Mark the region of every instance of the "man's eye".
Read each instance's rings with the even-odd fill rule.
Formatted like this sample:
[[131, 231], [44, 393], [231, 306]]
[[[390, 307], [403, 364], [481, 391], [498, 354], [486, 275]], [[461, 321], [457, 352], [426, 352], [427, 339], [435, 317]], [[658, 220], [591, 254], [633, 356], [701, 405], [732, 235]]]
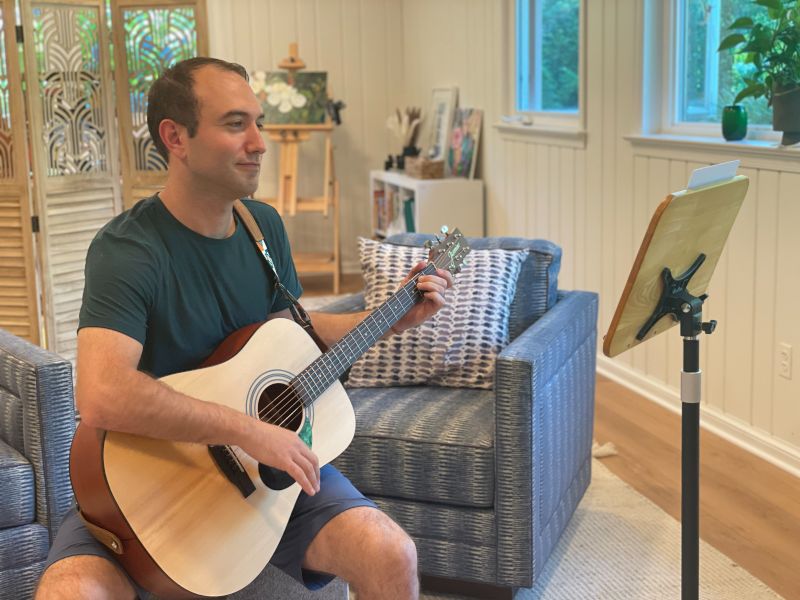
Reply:
[[237, 128], [244, 126], [242, 121], [234, 121], [236, 122], [231, 122], [230, 121], [229, 126]]
[[264, 123], [262, 122], [256, 122], [256, 125], [259, 130], [263, 130], [264, 126]]

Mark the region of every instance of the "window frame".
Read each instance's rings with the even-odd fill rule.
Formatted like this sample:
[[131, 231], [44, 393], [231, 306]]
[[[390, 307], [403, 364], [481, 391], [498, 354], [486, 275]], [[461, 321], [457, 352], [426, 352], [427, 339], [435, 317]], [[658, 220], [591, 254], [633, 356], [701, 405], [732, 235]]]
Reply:
[[[517, 44], [521, 16], [523, 11], [527, 14], [536, 9], [536, 0], [514, 0], [510, 10], [511, 14], [509, 30], [511, 43], [509, 51], [510, 73], [508, 111], [507, 116], [502, 119], [507, 124], [521, 125], [528, 128], [554, 131], [581, 132], [585, 131], [586, 99], [585, 53], [586, 49], [586, 0], [579, 0], [578, 53], [578, 107], [576, 111], [563, 112], [555, 111], [528, 111], [520, 110], [517, 105], [518, 87], [520, 81], [518, 67], [520, 60], [520, 54]], [[535, 36], [529, 36], [533, 45], [537, 42]], [[528, 5], [527, 11], [522, 8], [523, 2]], [[541, 93], [540, 86], [536, 86], [536, 93]], [[541, 77], [535, 71], [532, 77]]]
[[[682, 75], [683, 65], [679, 58], [682, 52], [683, 41], [678, 28], [682, 20], [686, 0], [673, 0], [663, 3], [659, 0], [648, 0], [651, 19], [657, 19], [647, 30], [653, 31], [658, 21], [664, 24], [660, 36], [650, 36], [646, 43], [656, 46], [653, 50], [661, 52], [663, 57], [662, 74], [660, 83], [665, 99], [661, 106], [659, 133], [694, 137], [717, 138], [721, 136], [721, 122], [700, 122], [678, 121], [681, 99], [679, 93], [678, 75]], [[748, 123], [747, 140], [762, 141], [780, 141], [780, 133], [772, 130], [771, 125], [756, 125]], [[660, 90], [651, 90], [653, 95], [657, 95]], [[720, 41], [724, 36], [724, 30], [719, 35]], [[645, 86], [648, 78], [644, 77]], [[720, 23], [721, 28], [725, 25]]]

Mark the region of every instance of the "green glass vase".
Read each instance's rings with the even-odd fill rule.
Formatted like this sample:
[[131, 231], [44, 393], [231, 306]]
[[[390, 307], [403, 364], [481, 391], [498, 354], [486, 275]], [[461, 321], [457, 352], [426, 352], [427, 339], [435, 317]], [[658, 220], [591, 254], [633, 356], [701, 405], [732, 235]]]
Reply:
[[745, 138], [747, 131], [747, 112], [743, 105], [730, 105], [723, 108], [722, 117], [722, 131], [724, 139], [728, 141], [737, 141]]

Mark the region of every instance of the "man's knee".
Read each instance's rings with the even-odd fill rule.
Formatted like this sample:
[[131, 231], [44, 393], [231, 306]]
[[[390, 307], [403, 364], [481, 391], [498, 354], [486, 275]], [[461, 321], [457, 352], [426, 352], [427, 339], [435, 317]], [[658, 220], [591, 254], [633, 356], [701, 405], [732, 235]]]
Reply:
[[388, 563], [396, 568], [401, 572], [409, 576], [416, 577], [418, 559], [417, 556], [416, 546], [413, 540], [398, 526], [395, 534], [392, 539], [388, 541], [383, 550], [388, 556]]
[[378, 513], [376, 521], [365, 538], [365, 547], [364, 558], [368, 566], [367, 573], [369, 578], [376, 578], [380, 580], [415, 581], [417, 577], [417, 553], [415, 543], [403, 529], [386, 515], [382, 513]]
[[127, 599], [136, 599], [136, 593], [121, 569], [108, 560], [98, 556], [73, 556], [61, 560], [51, 565], [42, 576], [35, 596], [35, 600], [55, 600], [80, 598], [88, 600]]

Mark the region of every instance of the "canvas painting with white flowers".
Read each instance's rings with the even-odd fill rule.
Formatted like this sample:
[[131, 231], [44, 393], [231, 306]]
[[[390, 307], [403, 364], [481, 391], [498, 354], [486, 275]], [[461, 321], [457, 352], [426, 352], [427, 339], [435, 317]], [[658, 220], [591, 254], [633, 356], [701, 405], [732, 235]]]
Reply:
[[268, 124], [321, 124], [325, 122], [327, 100], [327, 72], [305, 72], [291, 73], [284, 71], [267, 72], [263, 71], [256, 71], [250, 74], [250, 86], [261, 103], [265, 114], [264, 122]]

